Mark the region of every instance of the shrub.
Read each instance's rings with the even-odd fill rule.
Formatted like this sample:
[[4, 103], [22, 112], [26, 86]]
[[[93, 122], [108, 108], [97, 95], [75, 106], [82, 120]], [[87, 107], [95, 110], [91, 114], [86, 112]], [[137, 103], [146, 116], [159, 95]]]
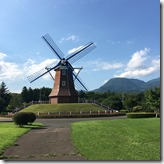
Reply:
[[122, 113], [128, 113], [128, 110], [123, 109], [119, 111]]
[[128, 113], [127, 116], [129, 118], [145, 118], [156, 117], [156, 114], [154, 113]]
[[34, 122], [36, 120], [36, 116], [33, 112], [29, 112], [27, 113], [28, 115], [28, 121], [30, 124]]
[[21, 128], [23, 125], [27, 125], [29, 123], [33, 123], [35, 121], [36, 117], [36, 115], [34, 113], [30, 112], [19, 112], [21, 113], [16, 113], [13, 117], [13, 122], [14, 120], [15, 124], [19, 125]]
[[3, 115], [7, 115], [9, 113], [7, 112], [1, 112], [0, 114]]
[[19, 125], [21, 128], [23, 125], [27, 125], [28, 123], [28, 117], [27, 113], [21, 112], [20, 113], [16, 113], [13, 117], [13, 122], [14, 120], [15, 124]]
[[141, 112], [143, 110], [142, 106], [138, 106], [140, 105], [133, 107], [133, 112]]

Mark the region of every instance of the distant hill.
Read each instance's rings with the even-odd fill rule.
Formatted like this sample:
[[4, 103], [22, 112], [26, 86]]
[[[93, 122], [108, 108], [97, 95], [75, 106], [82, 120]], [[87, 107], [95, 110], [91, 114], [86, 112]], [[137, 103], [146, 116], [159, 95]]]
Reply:
[[153, 87], [158, 86], [156, 87], [160, 86], [160, 76], [159, 78], [153, 79], [147, 82], [147, 85], [150, 87], [148, 88]]
[[94, 90], [94, 92], [104, 92], [108, 91], [115, 92], [133, 92], [144, 91], [150, 88], [157, 87], [161, 86], [160, 85], [160, 77], [155, 79], [154, 79], [147, 82], [145, 82], [141, 80], [136, 79], [122, 78], [113, 78], [108, 81], [102, 86], [99, 88]]

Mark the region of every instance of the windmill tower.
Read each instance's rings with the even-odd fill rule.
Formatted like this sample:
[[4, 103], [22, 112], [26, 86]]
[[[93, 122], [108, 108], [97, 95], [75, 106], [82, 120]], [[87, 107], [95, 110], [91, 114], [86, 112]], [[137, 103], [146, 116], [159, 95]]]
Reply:
[[55, 77], [54, 80], [54, 85], [51, 92], [49, 96], [51, 104], [64, 103], [77, 103], [78, 101], [78, 93], [75, 88], [75, 79], [78, 84], [78, 86], [80, 86], [85, 90], [87, 91], [87, 89], [78, 76], [79, 75], [75, 73], [74, 70], [73, 66], [71, 64], [75, 62], [90, 52], [95, 48], [95, 44], [92, 42], [89, 43], [81, 47], [77, 50], [65, 58], [63, 58], [64, 54], [62, 52], [57, 46], [50, 36], [47, 34], [41, 38], [45, 39], [44, 40], [55, 54], [59, 59], [60, 60], [59, 63], [54, 66], [50, 67], [47, 67], [27, 77], [31, 83], [44, 75], [48, 73], [52, 70], [56, 71]]

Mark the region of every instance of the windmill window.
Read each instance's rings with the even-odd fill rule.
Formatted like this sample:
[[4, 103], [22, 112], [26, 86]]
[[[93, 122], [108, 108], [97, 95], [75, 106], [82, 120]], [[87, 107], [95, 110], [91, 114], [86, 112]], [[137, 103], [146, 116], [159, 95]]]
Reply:
[[66, 81], [62, 81], [62, 86], [66, 86]]
[[62, 70], [62, 75], [66, 75], [66, 70]]

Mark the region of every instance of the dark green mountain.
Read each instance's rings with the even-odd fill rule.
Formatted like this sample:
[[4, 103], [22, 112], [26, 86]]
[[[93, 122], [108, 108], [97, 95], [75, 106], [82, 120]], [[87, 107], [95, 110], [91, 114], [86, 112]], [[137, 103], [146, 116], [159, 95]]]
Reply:
[[160, 86], [160, 77], [155, 79], [154, 79], [147, 82], [147, 85], [150, 87], [154, 87], [158, 86], [156, 87]]
[[136, 79], [120, 78], [115, 78], [111, 79], [102, 86], [99, 88], [93, 91], [96, 92], [105, 92], [109, 91], [114, 92], [137, 92], [146, 90], [150, 88], [157, 87], [161, 86], [160, 85], [160, 78], [154, 79], [147, 82], [145, 82], [141, 80]]

